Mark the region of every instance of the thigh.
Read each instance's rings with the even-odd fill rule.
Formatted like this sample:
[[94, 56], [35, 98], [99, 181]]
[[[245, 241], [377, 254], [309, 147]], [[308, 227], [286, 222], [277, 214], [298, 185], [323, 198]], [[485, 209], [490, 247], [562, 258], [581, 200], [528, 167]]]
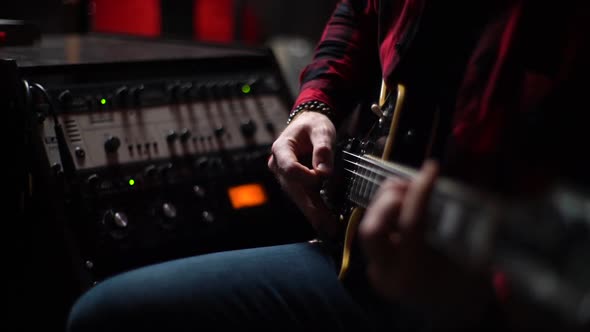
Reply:
[[318, 244], [300, 243], [216, 253], [176, 260], [142, 268], [113, 277], [99, 284], [82, 296], [73, 307], [68, 324], [71, 331], [127, 331], [131, 330], [178, 331], [193, 331], [202, 327], [214, 327], [219, 330], [248, 329], [316, 330], [320, 328], [332, 331], [345, 330], [355, 331], [370, 330], [374, 320], [368, 306], [351, 296], [337, 278], [337, 270], [329, 254]]

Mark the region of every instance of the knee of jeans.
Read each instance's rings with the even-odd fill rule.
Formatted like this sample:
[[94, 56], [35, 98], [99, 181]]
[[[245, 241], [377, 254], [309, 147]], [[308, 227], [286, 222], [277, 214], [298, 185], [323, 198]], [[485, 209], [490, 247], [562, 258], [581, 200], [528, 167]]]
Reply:
[[107, 287], [102, 287], [98, 285], [94, 288], [89, 290], [78, 298], [73, 305], [70, 310], [67, 321], [66, 332], [78, 332], [82, 331], [86, 332], [95, 331], [107, 331], [107, 323], [112, 321], [116, 318], [116, 313], [120, 313], [123, 308], [114, 300], [118, 297], [109, 295], [116, 291]]
[[94, 299], [91, 293], [84, 294], [75, 302], [70, 310], [67, 322], [66, 332], [91, 331], [97, 331], [101, 320], [100, 316], [102, 311], [100, 303], [97, 303]]

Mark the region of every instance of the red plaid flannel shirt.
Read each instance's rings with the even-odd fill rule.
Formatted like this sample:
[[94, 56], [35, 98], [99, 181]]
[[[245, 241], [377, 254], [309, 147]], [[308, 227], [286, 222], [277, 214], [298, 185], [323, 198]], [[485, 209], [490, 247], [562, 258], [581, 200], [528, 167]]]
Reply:
[[[459, 148], [466, 153], [481, 156], [494, 153], [498, 145], [499, 133], [513, 112], [525, 112], [535, 108], [566, 80], [579, 59], [587, 55], [581, 56], [580, 48], [587, 50], [588, 12], [584, 1], [568, 1], [561, 6], [538, 5], [543, 1], [511, 0], [493, 0], [502, 5], [504, 15], [499, 15], [485, 28], [468, 64], [457, 98], [455, 116], [452, 128], [452, 135]], [[399, 51], [417, 20], [427, 0], [381, 0], [390, 11], [379, 24], [378, 15], [379, 0], [342, 0], [337, 6], [325, 29], [312, 62], [302, 72], [300, 77], [301, 89], [295, 105], [311, 100], [323, 101], [332, 107], [337, 113], [345, 111], [343, 97], [352, 95], [372, 78], [367, 76], [367, 64], [380, 61], [382, 77], [389, 83], [392, 74], [403, 55]], [[378, 43], [378, 30], [382, 35]]]
[[[586, 143], [572, 138], [587, 129], [589, 112], [584, 99], [588, 92], [588, 63], [590, 59], [588, 49], [588, 1], [567, 1], [558, 6], [553, 2], [518, 0], [493, 0], [504, 5], [504, 15], [497, 15], [483, 31], [480, 40], [471, 55], [457, 95], [455, 116], [452, 128], [453, 141], [457, 145], [466, 167], [467, 172], [484, 173], [478, 160], [488, 160], [487, 156], [497, 153], [502, 128], [508, 126], [511, 119], [533, 111], [543, 103], [550, 105], [549, 122], [554, 121], [556, 126], [562, 126], [560, 131], [546, 132], [539, 154], [550, 153], [543, 150], [544, 143], [554, 144], [557, 149], [569, 150], [577, 145], [585, 147]], [[373, 78], [368, 77], [367, 64], [380, 60], [382, 78], [391, 85], [391, 77], [402, 56], [399, 50], [418, 18], [427, 0], [390, 0], [389, 9], [394, 13], [378, 27], [377, 10], [380, 0], [341, 0], [329, 21], [319, 44], [313, 60], [301, 73], [301, 91], [294, 105], [311, 100], [317, 100], [327, 103], [338, 113], [347, 109], [342, 101]], [[507, 290], [496, 282], [500, 278], [495, 278], [495, 288], [501, 298]], [[575, 157], [571, 165], [582, 165], [579, 158]], [[579, 171], [587, 174], [587, 168], [580, 166]], [[378, 44], [378, 30], [384, 32]], [[517, 150], [513, 157], [519, 158]], [[554, 143], [559, 140], [567, 144]]]

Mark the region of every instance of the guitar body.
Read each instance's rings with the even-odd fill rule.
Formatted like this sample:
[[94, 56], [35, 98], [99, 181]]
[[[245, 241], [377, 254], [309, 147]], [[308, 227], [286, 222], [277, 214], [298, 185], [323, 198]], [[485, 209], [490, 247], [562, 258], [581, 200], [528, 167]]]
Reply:
[[[351, 172], [364, 172], [358, 165], [350, 164], [343, 155], [350, 153], [394, 162], [412, 168], [419, 167], [425, 158], [433, 156], [433, 148], [440, 142], [437, 138], [441, 136], [440, 114], [437, 108], [426, 104], [429, 100], [421, 100], [419, 95], [409, 91], [406, 86], [399, 84], [392, 89], [387, 89], [383, 83], [379, 105], [373, 105], [372, 109], [377, 118], [368, 132], [361, 137], [356, 137], [345, 140], [338, 146], [335, 161], [335, 177], [326, 183], [322, 192], [325, 200], [339, 216], [345, 228], [344, 237], [339, 245], [342, 249], [340, 272], [339, 276], [342, 280], [348, 271], [354, 255], [356, 231], [364, 213], [364, 206], [368, 202], [362, 202], [354, 197], [354, 193], [345, 188], [354, 188], [362, 190], [362, 183], [352, 183], [347, 173]], [[361, 116], [375, 116], [371, 114], [365, 114]]]

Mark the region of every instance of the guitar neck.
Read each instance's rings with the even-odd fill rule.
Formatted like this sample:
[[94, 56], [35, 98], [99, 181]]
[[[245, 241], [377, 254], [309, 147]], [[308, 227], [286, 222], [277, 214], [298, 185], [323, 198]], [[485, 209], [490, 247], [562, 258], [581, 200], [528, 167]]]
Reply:
[[[428, 236], [432, 244], [452, 255], [460, 255], [462, 260], [467, 252], [472, 263], [478, 264], [488, 259], [491, 239], [486, 238], [492, 234], [501, 210], [499, 201], [487, 193], [481, 192], [448, 179], [439, 178], [435, 184], [425, 211]], [[348, 174], [348, 182], [346, 198], [357, 206], [367, 208], [383, 182], [389, 178], [413, 179], [416, 175], [417, 170], [369, 155], [361, 155], [345, 152], [344, 162], [345, 170]]]
[[[487, 192], [481, 191], [446, 178], [439, 178], [436, 182], [424, 212], [425, 233], [426, 239], [430, 245], [458, 262], [472, 266], [480, 266], [512, 259], [512, 250], [521, 251], [526, 254], [551, 257], [562, 250], [565, 245], [571, 245], [571, 229], [578, 227], [587, 232], [590, 228], [590, 200], [567, 190], [553, 190], [539, 197], [502, 199]], [[344, 168], [348, 174], [347, 199], [358, 206], [366, 208], [385, 179], [393, 177], [411, 179], [416, 176], [417, 170], [371, 156], [345, 153], [344, 162], [348, 166]], [[590, 257], [590, 252], [584, 252], [585, 257]]]
[[[358, 206], [366, 208], [371, 201], [383, 182], [389, 178], [398, 178], [409, 180], [416, 176], [418, 170], [395, 163], [383, 160], [370, 155], [357, 155], [346, 151], [343, 159], [345, 164], [344, 168], [348, 176], [347, 199]], [[455, 200], [463, 198], [468, 198], [471, 200], [477, 198], [489, 200], [490, 196], [468, 187], [447, 179], [438, 179], [432, 194], [435, 196], [441, 196]]]
[[366, 208], [385, 179], [394, 177], [406, 179], [414, 178], [416, 172], [414, 170], [380, 160], [372, 156], [368, 155], [362, 156], [347, 152], [345, 152], [344, 163], [344, 169], [348, 174], [348, 182], [347, 199], [358, 206]]

